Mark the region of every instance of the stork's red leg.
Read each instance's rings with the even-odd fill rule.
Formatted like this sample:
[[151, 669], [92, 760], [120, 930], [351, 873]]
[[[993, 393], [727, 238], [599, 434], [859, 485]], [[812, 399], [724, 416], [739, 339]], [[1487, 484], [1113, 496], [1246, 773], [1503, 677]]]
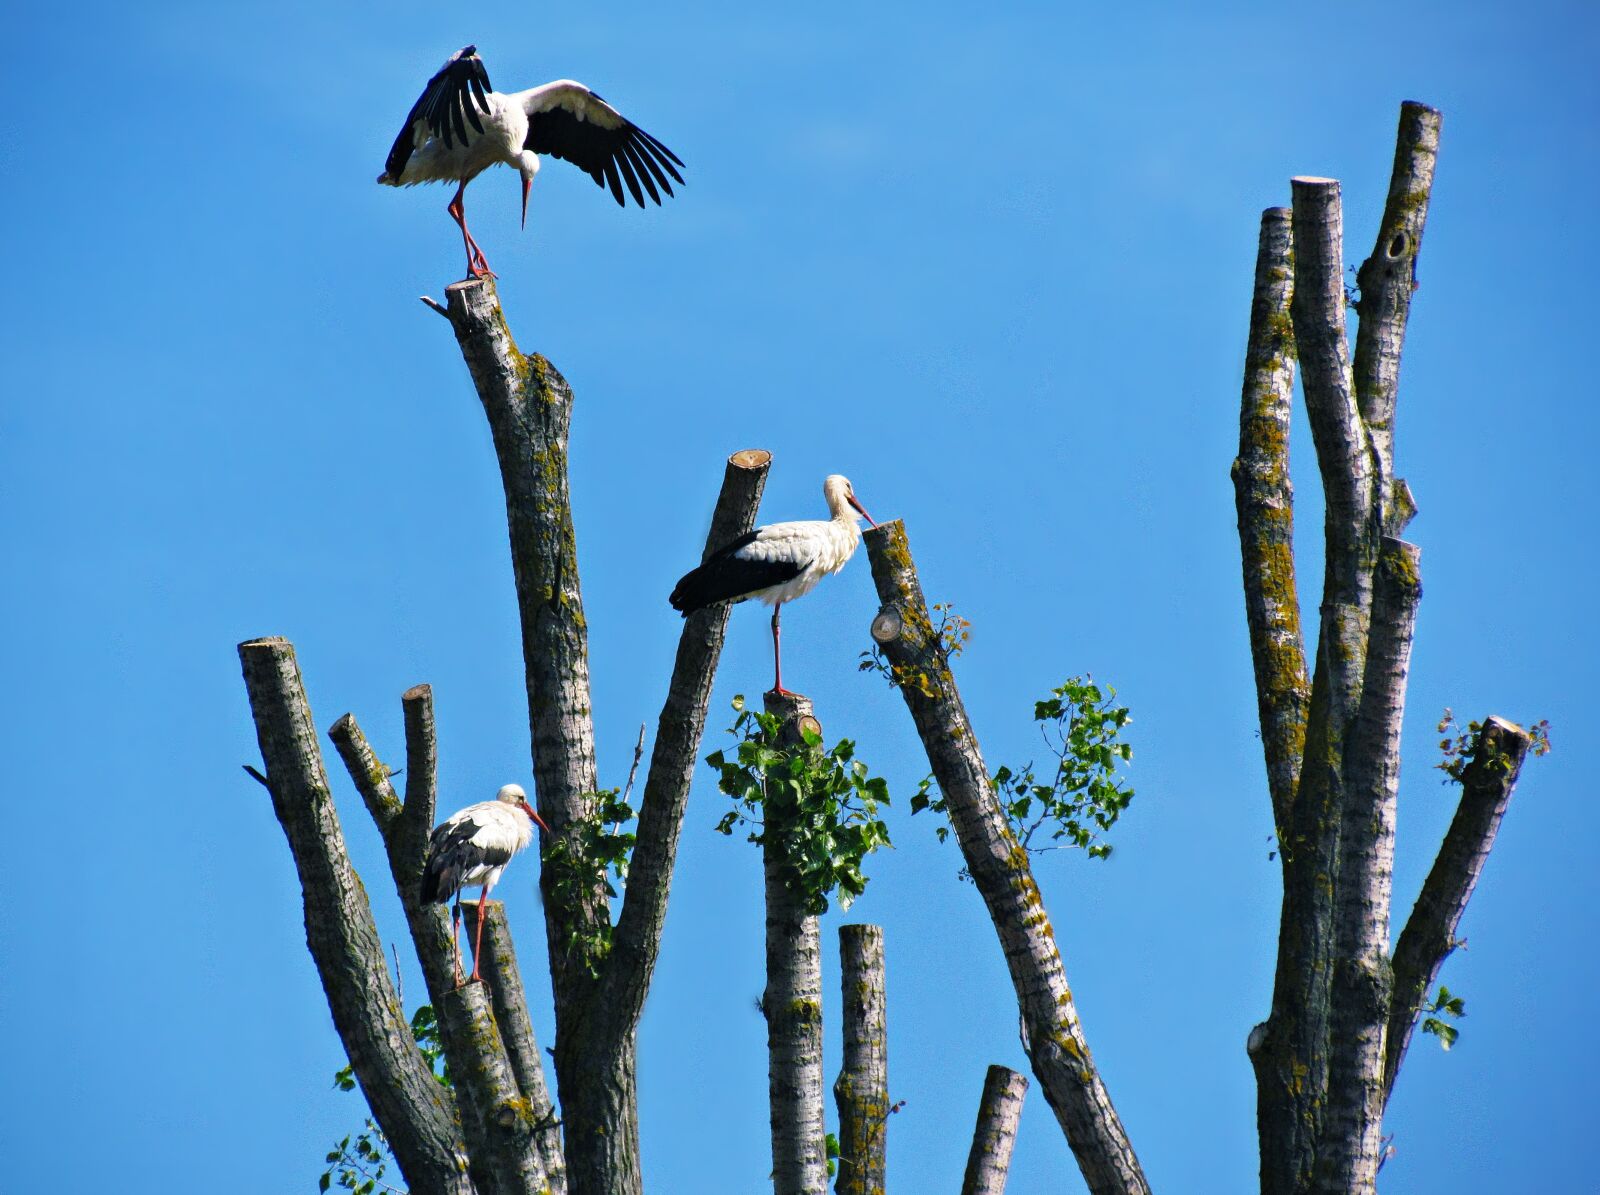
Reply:
[[775, 682], [773, 692], [781, 695], [787, 692], [783, 687], [781, 681], [780, 621], [781, 602], [774, 606], [771, 623], [774, 645], [775, 675]]
[[467, 228], [464, 217], [464, 190], [466, 183], [462, 181], [448, 206], [447, 210], [462, 232], [467, 259], [467, 272], [469, 277], [495, 276], [488, 266], [484, 255]]
[[489, 891], [492, 885], [485, 885], [481, 890], [474, 950], [474, 968], [470, 978], [474, 981], [480, 981], [481, 943]]

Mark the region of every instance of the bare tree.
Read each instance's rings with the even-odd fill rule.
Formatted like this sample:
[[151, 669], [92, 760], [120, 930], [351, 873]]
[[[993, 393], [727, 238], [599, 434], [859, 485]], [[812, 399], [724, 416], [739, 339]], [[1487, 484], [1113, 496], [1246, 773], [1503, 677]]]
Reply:
[[[1234, 465], [1246, 604], [1271, 805], [1278, 831], [1284, 888], [1277, 971], [1270, 1017], [1248, 1035], [1257, 1078], [1263, 1193], [1370, 1192], [1381, 1157], [1381, 1117], [1407, 1044], [1498, 827], [1532, 736], [1499, 717], [1478, 724], [1458, 772], [1464, 789], [1459, 811], [1392, 957], [1389, 919], [1402, 712], [1420, 582], [1418, 549], [1398, 537], [1416, 510], [1408, 486], [1395, 474], [1393, 425], [1400, 359], [1437, 153], [1440, 114], [1422, 104], [1403, 105], [1388, 200], [1374, 251], [1357, 273], [1359, 325], [1353, 358], [1347, 344], [1339, 185], [1332, 179], [1294, 178], [1292, 209], [1271, 209], [1263, 217], [1242, 404], [1240, 454]], [[1143, 1192], [1149, 1189], [1089, 1051], [1025, 849], [1007, 822], [918, 581], [905, 529], [896, 521], [865, 535], [882, 608], [871, 627], [923, 741], [969, 872], [986, 904], [1014, 981], [1029, 1061], [1093, 1192]], [[1315, 668], [1307, 672], [1295, 578], [1287, 438], [1297, 358], [1325, 494], [1325, 578]]]

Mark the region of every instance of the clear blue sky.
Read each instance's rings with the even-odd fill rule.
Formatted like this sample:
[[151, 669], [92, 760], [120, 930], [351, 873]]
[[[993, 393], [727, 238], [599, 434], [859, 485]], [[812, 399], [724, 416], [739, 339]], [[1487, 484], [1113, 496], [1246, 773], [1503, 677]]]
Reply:
[[[698, 551], [725, 455], [747, 445], [775, 452], [765, 518], [816, 517], [824, 474], [846, 472], [874, 516], [905, 518], [928, 591], [975, 623], [958, 675], [992, 767], [1036, 754], [1030, 703], [1065, 675], [1093, 672], [1133, 705], [1136, 798], [1107, 864], [1051, 855], [1038, 870], [1096, 1058], [1155, 1186], [1166, 1192], [1246, 1191], [1257, 1169], [1247, 1029], [1266, 1014], [1278, 906], [1229, 485], [1257, 219], [1299, 172], [1343, 178], [1352, 265], [1371, 248], [1402, 99], [1444, 109], [1443, 147], [1405, 362], [1397, 460], [1418, 496], [1425, 586], [1408, 719], [1395, 903], [1404, 916], [1453, 805], [1432, 766], [1439, 710], [1552, 719], [1556, 753], [1528, 769], [1444, 977], [1468, 1002], [1459, 1048], [1416, 1045], [1391, 1108], [1393, 1192], [1575, 1190], [1593, 1181], [1596, 810], [1592, 777], [1596, 483], [1592, 321], [1600, 82], [1593, 8], [1582, 4], [1080, 6], [818, 5], [781, 17], [748, 5], [104, 4], [14, 12], [7, 121], [0, 504], [10, 581], [0, 593], [8, 835], [0, 994], [10, 1038], [0, 1134], [8, 1190], [309, 1191], [328, 1144], [361, 1121], [360, 1098], [330, 1089], [342, 1055], [306, 952], [293, 867], [264, 794], [238, 766], [258, 758], [233, 646], [275, 632], [297, 643], [319, 726], [353, 709], [383, 754], [400, 757], [399, 693], [426, 680], [437, 693], [444, 799], [453, 808], [529, 775], [524, 696], [499, 482], [483, 419], [447, 327], [415, 301], [462, 271], [442, 188], [395, 193], [371, 182], [419, 85], [451, 50], [475, 41], [503, 90], [570, 75], [594, 86], [685, 158], [689, 186], [663, 209], [622, 211], [565, 163], [547, 162], [521, 233], [514, 174], [484, 175], [467, 198], [519, 340], [556, 361], [578, 392], [572, 459], [604, 781], [620, 784], [638, 723], [658, 713], [679, 623], [664, 596]], [[1003, 962], [977, 895], [904, 800], [926, 769], [899, 696], [854, 668], [876, 603], [861, 559], [786, 618], [789, 678], [895, 787], [897, 840], [852, 916], [888, 927], [894, 1190], [954, 1188], [986, 1064], [1023, 1065]], [[758, 1192], [767, 1176], [757, 851], [710, 830], [725, 805], [706, 769], [692, 799], [661, 969], [641, 1028], [643, 1151], [652, 1193]], [[1080, 1189], [1068, 1150], [1037, 1091], [1029, 1096], [1010, 1190], [1022, 1195]], [[765, 617], [736, 610], [705, 751], [721, 745], [727, 699], [769, 680]], [[504, 882], [543, 1039], [552, 1035], [532, 860]], [[374, 831], [341, 775], [344, 824], [387, 935], [404, 934]], [[1302, 420], [1296, 445], [1306, 597], [1315, 608], [1318, 493]]]

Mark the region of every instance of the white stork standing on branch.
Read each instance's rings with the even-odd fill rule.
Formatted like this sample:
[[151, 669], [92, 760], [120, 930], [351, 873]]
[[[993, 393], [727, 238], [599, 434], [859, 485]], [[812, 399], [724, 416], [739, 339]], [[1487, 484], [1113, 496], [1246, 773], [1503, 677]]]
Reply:
[[855, 552], [860, 540], [859, 515], [874, 527], [878, 526], [855, 497], [850, 481], [839, 474], [826, 477], [822, 490], [833, 517], [827, 520], [785, 522], [760, 527], [716, 551], [706, 561], [680, 579], [669, 598], [672, 607], [685, 615], [724, 600], [733, 603], [756, 597], [774, 608], [771, 623], [774, 646], [775, 678], [773, 693], [787, 693], [781, 682], [780, 615], [782, 604], [809, 593], [824, 576], [840, 571]]
[[427, 84], [410, 111], [377, 183], [400, 187], [432, 182], [457, 182], [457, 190], [447, 209], [462, 231], [470, 277], [493, 276], [481, 250], [465, 225], [463, 199], [465, 186], [482, 171], [499, 162], [513, 166], [522, 176], [522, 222], [525, 227], [529, 191], [543, 153], [572, 162], [603, 186], [608, 185], [619, 206], [626, 206], [623, 185], [642, 208], [645, 194], [659, 206], [662, 193], [674, 195], [668, 177], [682, 185], [681, 161], [664, 145], [633, 124], [583, 84], [563, 79], [528, 90], [506, 94], [495, 92], [473, 45], [453, 54]]
[[481, 942], [487, 897], [510, 860], [532, 842], [534, 823], [547, 832], [550, 828], [528, 802], [521, 786], [509, 783], [500, 789], [495, 800], [477, 803], [462, 809], [432, 830], [419, 896], [424, 905], [454, 900], [452, 911], [452, 937], [455, 948], [455, 970], [459, 987], [463, 970], [459, 946], [460, 891], [471, 886], [481, 886], [472, 980], [480, 979]]

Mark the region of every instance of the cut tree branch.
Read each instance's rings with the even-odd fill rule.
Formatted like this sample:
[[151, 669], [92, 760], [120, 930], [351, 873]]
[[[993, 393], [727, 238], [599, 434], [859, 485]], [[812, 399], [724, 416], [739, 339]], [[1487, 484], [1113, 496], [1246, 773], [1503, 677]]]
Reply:
[[1232, 467], [1241, 549], [1244, 593], [1254, 668], [1262, 739], [1275, 824], [1280, 835], [1286, 834], [1303, 754], [1309, 691], [1293, 553], [1293, 490], [1289, 473], [1289, 442], [1296, 352], [1289, 306], [1293, 287], [1290, 209], [1273, 208], [1262, 214], [1241, 406], [1239, 454]]
[[[492, 431], [505, 494], [511, 552], [520, 615], [538, 810], [553, 831], [541, 844], [546, 856], [557, 839], [570, 838], [570, 824], [592, 816], [598, 789], [585, 624], [569, 495], [567, 460], [573, 393], [561, 375], [541, 355], [524, 356], [513, 341], [491, 279], [478, 278], [452, 284], [445, 290], [451, 323]], [[602, 877], [553, 892], [553, 869], [542, 868], [541, 885], [558, 1018], [585, 1006], [593, 988], [593, 963], [584, 944], [602, 942], [610, 926], [610, 909]]]
[[[501, 1042], [488, 990], [483, 983], [475, 982], [442, 993], [435, 1008], [458, 1102], [472, 1107], [477, 1115], [463, 1119], [472, 1161], [471, 1174], [482, 1195], [543, 1195], [547, 1190], [537, 1131], [538, 1121], [529, 1101], [523, 1098]], [[452, 1044], [473, 1044], [470, 1053], [451, 1051]]]
[[973, 1140], [960, 1195], [1003, 1195], [1023, 1104], [1029, 1084], [1026, 1076], [1002, 1066], [990, 1065], [986, 1075]]
[[436, 1080], [417, 1047], [390, 980], [382, 946], [363, 887], [348, 858], [293, 647], [283, 638], [264, 638], [239, 644], [239, 653], [274, 809], [294, 857], [303, 893], [307, 941], [344, 1048], [377, 1123], [384, 1132], [411, 1190], [421, 1195], [473, 1195], [465, 1151], [446, 1090]]
[[886, 994], [883, 934], [881, 926], [854, 924], [839, 928], [842, 997], [843, 1061], [834, 1089], [839, 1128], [839, 1151], [835, 1195], [883, 1195], [886, 1184], [886, 1137], [889, 1108], [887, 1063]]
[[1415, 905], [1400, 936], [1393, 958], [1393, 992], [1387, 1032], [1383, 1098], [1388, 1099], [1411, 1039], [1419, 1013], [1445, 959], [1459, 944], [1455, 933], [1489, 855], [1531, 743], [1530, 733], [1514, 723], [1492, 716], [1485, 720], [1474, 744], [1470, 760], [1461, 777], [1462, 793], [1458, 808]]
[[[774, 1195], [826, 1195], [827, 1183], [824, 1118], [821, 954], [818, 918], [806, 911], [803, 893], [788, 881], [795, 862], [788, 858], [768, 802], [763, 832], [767, 980], [762, 1002], [769, 1038], [769, 1103], [773, 1164]], [[813, 717], [810, 699], [794, 693], [767, 692], [764, 697], [765, 711], [783, 720], [782, 738], [794, 750], [804, 750], [797, 727], [802, 718]]]
[[[1401, 357], [1412, 295], [1416, 287], [1416, 262], [1424, 232], [1439, 144], [1441, 112], [1410, 100], [1402, 105], [1389, 190], [1373, 253], [1358, 270], [1359, 297], [1356, 307], [1359, 317], [1354, 360], [1354, 375], [1362, 416], [1371, 435], [1384, 482], [1393, 477], [1393, 420], [1398, 388]], [[1386, 486], [1377, 496], [1386, 503], [1389, 497]], [[1399, 528], [1389, 523], [1390, 534], [1399, 534]]]
[[[527, 1011], [526, 996], [503, 903], [488, 901], [481, 955], [475, 958], [491, 997], [495, 1022], [517, 1085], [530, 1110], [534, 1123], [536, 1140], [551, 1195], [566, 1195], [566, 1178], [559, 1119], [548, 1092], [541, 1053]], [[477, 901], [463, 901], [466, 924], [476, 927]]]
[[1050, 924], [1025, 851], [1014, 837], [996, 797], [974, 733], [930, 618], [902, 523], [896, 520], [864, 533], [882, 611], [874, 623], [889, 638], [878, 639], [921, 738], [968, 869], [988, 909], [1011, 975], [1025, 1027], [1033, 1070], [1067, 1138], [1091, 1191], [1098, 1195], [1149, 1192], [1147, 1181], [1089, 1052]]
[[[679, 838], [704, 729], [712, 686], [724, 641], [731, 606], [719, 603], [686, 616], [666, 697], [660, 716], [641, 799], [637, 837], [629, 867], [628, 880], [597, 1007], [604, 1022], [601, 1031], [618, 1038], [635, 1031], [658, 956]], [[746, 449], [729, 456], [702, 558], [753, 529], [772, 457], [763, 449]]]
[[1417, 608], [1420, 599], [1419, 548], [1394, 538], [1384, 539], [1375, 584], [1362, 697], [1345, 756], [1345, 806], [1341, 814], [1328, 1060], [1329, 1088], [1314, 1189], [1326, 1195], [1373, 1191], [1382, 1154], [1384, 1036], [1392, 982], [1388, 951], [1402, 722]]

